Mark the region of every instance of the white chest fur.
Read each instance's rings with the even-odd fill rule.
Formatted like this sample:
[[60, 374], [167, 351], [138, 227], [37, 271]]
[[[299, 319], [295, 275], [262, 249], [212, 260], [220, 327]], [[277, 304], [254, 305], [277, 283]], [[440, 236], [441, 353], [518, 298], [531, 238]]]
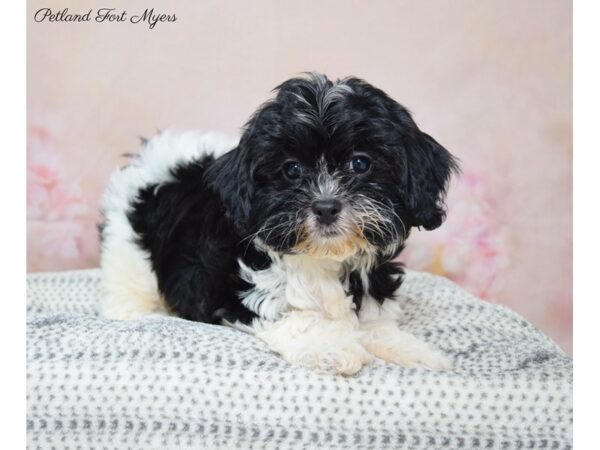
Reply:
[[325, 317], [332, 319], [342, 319], [352, 312], [354, 306], [351, 297], [347, 295], [341, 281], [344, 274], [343, 263], [333, 260], [302, 255], [271, 255], [272, 263], [270, 267], [264, 270], [253, 270], [240, 261], [240, 275], [246, 281], [255, 285], [252, 290], [244, 294], [243, 303], [247, 307], [266, 319], [273, 320], [279, 317], [283, 312], [293, 310], [320, 312]]

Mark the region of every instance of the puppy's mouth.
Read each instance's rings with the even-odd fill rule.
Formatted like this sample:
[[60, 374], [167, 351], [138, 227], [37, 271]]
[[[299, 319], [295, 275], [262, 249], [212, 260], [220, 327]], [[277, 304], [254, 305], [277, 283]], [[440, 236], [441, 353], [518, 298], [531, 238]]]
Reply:
[[313, 233], [318, 238], [330, 239], [343, 238], [344, 232], [337, 227], [329, 225], [331, 226], [321, 226], [316, 229]]
[[335, 224], [323, 226], [323, 225], [308, 224], [302, 227], [299, 240], [293, 250], [296, 254], [304, 254], [316, 257], [329, 258], [339, 260], [343, 260], [352, 256], [361, 251], [365, 251], [369, 245], [362, 232], [359, 228], [355, 227], [348, 229]]

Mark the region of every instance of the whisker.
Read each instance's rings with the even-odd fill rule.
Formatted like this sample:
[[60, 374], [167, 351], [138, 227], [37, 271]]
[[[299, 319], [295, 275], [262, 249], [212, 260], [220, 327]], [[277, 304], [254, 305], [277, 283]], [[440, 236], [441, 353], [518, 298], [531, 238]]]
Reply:
[[394, 223], [395, 218], [403, 228], [403, 235], [406, 235], [406, 227], [403, 221], [394, 210], [392, 206], [366, 196], [362, 194], [357, 194], [354, 202], [354, 217], [358, 220], [360, 228], [364, 231], [371, 232], [386, 240], [390, 239], [395, 242], [400, 240], [399, 232]]

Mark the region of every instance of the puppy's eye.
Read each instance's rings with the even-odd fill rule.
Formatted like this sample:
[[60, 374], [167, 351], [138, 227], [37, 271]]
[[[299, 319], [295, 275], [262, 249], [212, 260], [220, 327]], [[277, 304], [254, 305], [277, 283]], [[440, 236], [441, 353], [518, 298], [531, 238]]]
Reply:
[[367, 157], [363, 156], [355, 156], [350, 162], [350, 168], [353, 172], [358, 174], [362, 174], [368, 171], [370, 167], [370, 161]]
[[302, 167], [300, 163], [296, 161], [290, 161], [286, 163], [285, 163], [283, 167], [283, 170], [286, 176], [290, 179], [295, 180], [300, 178], [302, 174]]

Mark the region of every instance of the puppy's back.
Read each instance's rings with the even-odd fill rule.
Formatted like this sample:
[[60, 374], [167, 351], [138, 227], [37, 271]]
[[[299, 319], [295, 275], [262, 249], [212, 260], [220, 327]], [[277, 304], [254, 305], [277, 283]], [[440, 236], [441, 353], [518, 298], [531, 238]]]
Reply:
[[139, 237], [132, 226], [129, 216], [139, 198], [141, 192], [151, 186], [157, 189], [164, 184], [175, 181], [173, 170], [177, 167], [209, 156], [218, 157], [235, 147], [236, 141], [224, 135], [216, 133], [204, 133], [196, 131], [180, 132], [169, 130], [159, 134], [145, 142], [141, 151], [132, 158], [129, 164], [113, 173], [101, 201], [101, 210], [105, 221], [101, 226], [101, 264], [104, 295], [101, 312], [105, 317], [113, 319], [133, 319], [150, 314], [165, 314], [167, 310], [159, 292], [157, 279], [152, 267], [150, 253], [139, 244]]

